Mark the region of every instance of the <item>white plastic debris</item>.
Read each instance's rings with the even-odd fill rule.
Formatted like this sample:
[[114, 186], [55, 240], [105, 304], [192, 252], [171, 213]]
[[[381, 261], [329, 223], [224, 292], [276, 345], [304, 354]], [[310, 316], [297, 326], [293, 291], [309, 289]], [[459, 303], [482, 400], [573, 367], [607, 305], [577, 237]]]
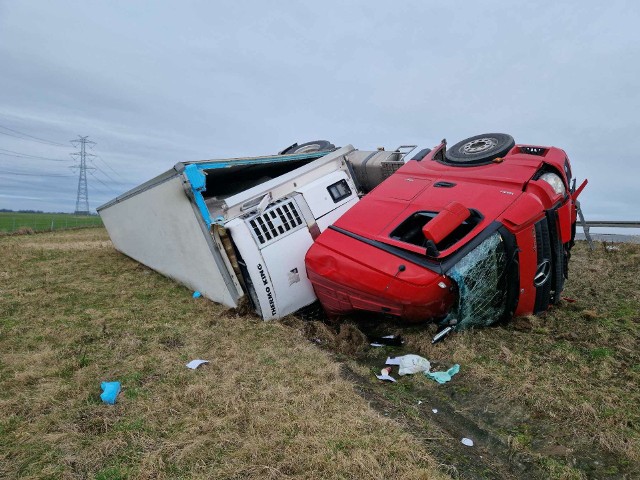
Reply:
[[420, 401], [422, 400], [418, 400], [417, 404], [420, 405], [424, 402]]
[[386, 346], [384, 344], [376, 343], [370, 343], [370, 346], [373, 347], [382, 347]]
[[473, 447], [474, 443], [473, 440], [470, 439], [465, 437], [461, 439], [461, 443], [465, 445], [466, 446]]
[[402, 356], [393, 358], [388, 357], [386, 361], [387, 365], [399, 365], [399, 375], [403, 375], [412, 374], [420, 372], [428, 372], [430, 369], [430, 362], [426, 359], [420, 356], [412, 354]]
[[433, 414], [438, 413], [438, 410], [434, 408], [433, 407], [432, 412], [435, 413]]
[[375, 376], [380, 380], [387, 381], [396, 382], [396, 380], [388, 374], [392, 371], [390, 367], [386, 367], [381, 370], [381, 374]]
[[210, 362], [207, 360], [196, 359], [191, 361], [186, 365], [186, 366], [191, 369], [196, 369], [203, 364], [206, 364]]

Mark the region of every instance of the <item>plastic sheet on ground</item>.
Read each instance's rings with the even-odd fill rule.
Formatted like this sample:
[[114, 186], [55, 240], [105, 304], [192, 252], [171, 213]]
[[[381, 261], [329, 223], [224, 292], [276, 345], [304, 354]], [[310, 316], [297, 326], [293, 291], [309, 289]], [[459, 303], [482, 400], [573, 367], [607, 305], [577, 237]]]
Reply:
[[207, 360], [196, 359], [191, 361], [185, 366], [188, 367], [190, 369], [196, 369], [201, 365], [209, 363], [209, 361]]
[[434, 380], [440, 384], [444, 384], [451, 380], [452, 377], [459, 372], [460, 368], [459, 364], [455, 364], [445, 372], [425, 372], [425, 375]]
[[116, 399], [120, 391], [121, 387], [120, 382], [115, 381], [113, 382], [101, 382], [101, 388], [103, 392], [101, 393], [100, 397], [103, 402], [112, 405], [116, 404]]
[[430, 362], [426, 359], [420, 356], [412, 354], [392, 358], [388, 357], [385, 363], [387, 365], [399, 365], [399, 375], [415, 374], [421, 372], [428, 372], [430, 369]]

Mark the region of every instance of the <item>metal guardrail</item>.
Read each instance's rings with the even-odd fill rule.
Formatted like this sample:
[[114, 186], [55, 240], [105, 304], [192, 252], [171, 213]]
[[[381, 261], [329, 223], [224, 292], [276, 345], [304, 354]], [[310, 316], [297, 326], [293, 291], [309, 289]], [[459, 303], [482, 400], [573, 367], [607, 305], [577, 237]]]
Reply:
[[592, 227], [612, 227], [619, 228], [617, 227], [628, 228], [640, 228], [640, 221], [585, 221], [586, 225], [591, 228]]
[[640, 228], [640, 222], [630, 221], [586, 221], [581, 210], [579, 202], [576, 202], [577, 206], [578, 219], [582, 227], [590, 249], [593, 250], [594, 246], [590, 233], [590, 228], [602, 227], [615, 228]]

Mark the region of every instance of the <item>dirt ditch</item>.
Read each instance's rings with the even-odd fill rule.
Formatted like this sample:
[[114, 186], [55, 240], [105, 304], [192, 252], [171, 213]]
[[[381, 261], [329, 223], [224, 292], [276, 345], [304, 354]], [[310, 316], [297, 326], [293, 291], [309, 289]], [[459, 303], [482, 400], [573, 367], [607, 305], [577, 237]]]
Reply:
[[[455, 478], [472, 479], [633, 478], [633, 466], [618, 456], [594, 447], [593, 442], [579, 431], [569, 431], [554, 416], [523, 402], [504, 399], [490, 384], [478, 383], [465, 364], [461, 364], [461, 371], [448, 383], [440, 385], [419, 374], [399, 377], [395, 366], [392, 374], [399, 382], [393, 383], [378, 381], [374, 375], [384, 366], [386, 358], [412, 353], [423, 354], [414, 349], [416, 336], [425, 337], [429, 342], [437, 330], [435, 325], [403, 326], [382, 319], [354, 318], [335, 326], [315, 318], [290, 318], [283, 322], [296, 329], [310, 341], [330, 352], [342, 363], [342, 375], [353, 384], [356, 391], [382, 415], [392, 418], [413, 434], [440, 463], [441, 469]], [[446, 343], [453, 341], [455, 334], [449, 339], [445, 339], [439, 351], [441, 358], [428, 356], [433, 370], [446, 370], [453, 363], [446, 353]], [[387, 334], [401, 335], [406, 341], [400, 346], [370, 347], [370, 339]], [[529, 319], [518, 319], [510, 326], [526, 334], [533, 330]], [[462, 445], [461, 438], [473, 439], [473, 447]], [[502, 347], [507, 356], [510, 348]]]

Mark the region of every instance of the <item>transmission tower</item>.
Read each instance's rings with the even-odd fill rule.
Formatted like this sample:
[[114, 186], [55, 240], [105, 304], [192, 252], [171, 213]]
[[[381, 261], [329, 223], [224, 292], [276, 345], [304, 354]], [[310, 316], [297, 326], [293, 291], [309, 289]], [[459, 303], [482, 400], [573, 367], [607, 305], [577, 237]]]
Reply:
[[77, 196], [75, 211], [75, 215], [90, 215], [89, 209], [88, 194], [86, 171], [94, 168], [92, 167], [87, 167], [86, 158], [96, 156], [86, 152], [86, 147], [88, 144], [91, 148], [96, 143], [88, 140], [88, 136], [78, 136], [78, 139], [71, 141], [72, 145], [78, 147], [81, 151], [70, 154], [74, 159], [79, 160], [79, 164], [72, 167], [79, 169], [79, 174]]

